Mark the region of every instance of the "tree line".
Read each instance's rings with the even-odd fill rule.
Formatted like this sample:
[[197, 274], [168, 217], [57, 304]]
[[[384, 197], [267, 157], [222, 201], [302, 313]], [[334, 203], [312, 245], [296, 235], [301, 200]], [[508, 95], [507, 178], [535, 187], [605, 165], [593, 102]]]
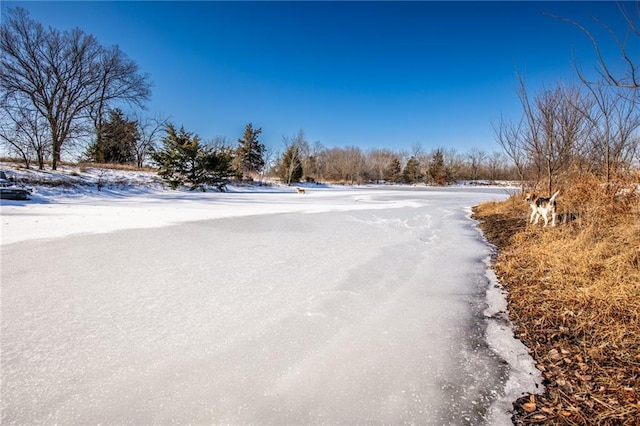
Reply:
[[172, 187], [183, 185], [201, 189], [208, 184], [218, 187], [230, 179], [280, 178], [287, 184], [295, 181], [356, 183], [373, 182], [415, 183], [422, 182], [443, 184], [458, 179], [504, 179], [514, 175], [503, 155], [473, 150], [466, 155], [442, 148], [428, 154], [417, 148], [410, 154], [381, 149], [364, 151], [357, 147], [326, 148], [319, 142], [309, 144], [302, 130], [293, 136], [283, 136], [282, 153], [267, 150], [259, 138], [262, 130], [249, 124], [235, 146], [220, 136], [208, 142], [163, 118], [145, 118], [137, 115], [127, 116], [120, 106], [142, 107], [150, 97], [151, 85], [148, 75], [140, 72], [136, 63], [125, 55], [117, 46], [105, 47], [94, 37], [78, 29], [63, 31], [45, 27], [32, 19], [23, 8], [9, 9], [0, 29], [0, 45], [2, 52], [0, 141], [29, 168], [33, 160], [41, 170], [49, 159], [55, 170], [64, 151], [77, 150], [80, 143], [88, 139], [91, 143], [82, 151], [81, 161], [100, 163], [134, 164], [139, 167], [149, 164], [159, 167], [160, 173]]
[[[440, 146], [427, 153], [418, 143], [408, 152], [379, 149], [364, 150], [354, 146], [327, 148], [320, 141], [310, 142], [302, 130], [292, 135], [283, 135], [280, 150], [266, 148], [260, 139], [262, 130], [249, 123], [236, 143], [229, 143], [223, 135], [207, 142], [164, 118], [125, 114], [120, 106], [142, 107], [152, 93], [149, 76], [140, 72], [136, 63], [115, 46], [105, 47], [79, 29], [61, 32], [32, 20], [23, 8], [10, 9], [0, 28], [0, 47], [2, 51], [0, 81], [0, 141], [28, 167], [33, 160], [41, 169], [49, 158], [55, 170], [64, 150], [77, 149], [80, 141], [91, 140], [80, 156], [82, 161], [156, 166], [170, 187], [185, 185], [197, 190], [212, 186], [221, 189], [231, 179], [248, 180], [275, 177], [287, 184], [295, 182], [339, 182], [351, 184], [374, 182], [444, 185], [457, 180], [512, 180], [546, 182], [550, 191], [562, 174], [579, 171], [597, 174], [608, 182], [638, 167], [640, 117], [638, 113], [638, 64], [626, 42], [618, 44], [627, 69], [617, 76], [613, 71], [620, 69], [604, 62], [595, 36], [579, 23], [568, 21], [585, 32], [594, 45], [600, 61], [600, 79], [592, 82], [578, 69], [581, 84], [559, 83], [538, 93], [530, 93], [523, 76], [518, 75], [519, 86], [516, 92], [522, 108], [521, 118], [514, 120], [503, 118], [493, 125], [502, 152], [487, 152], [474, 148], [463, 154]], [[636, 16], [621, 9], [629, 26], [628, 33], [640, 39]]]
[[283, 136], [283, 153], [269, 152], [260, 140], [262, 130], [249, 123], [234, 147], [223, 136], [208, 142], [202, 142], [199, 137], [182, 128], [178, 130], [171, 124], [167, 125], [161, 146], [154, 150], [151, 158], [159, 168], [159, 173], [173, 189], [183, 184], [193, 189], [205, 190], [207, 186], [214, 186], [220, 190], [231, 180], [250, 181], [276, 178], [286, 184], [305, 182], [315, 183], [328, 182], [351, 184], [376, 183], [432, 184], [445, 185], [457, 180], [487, 180], [491, 181], [511, 179], [516, 176], [505, 156], [500, 153], [487, 154], [483, 151], [475, 149], [466, 154], [458, 154], [454, 150], [436, 149], [429, 153], [424, 153], [420, 146], [416, 146], [411, 154], [382, 149], [364, 151], [358, 147], [326, 148], [319, 141], [310, 145], [302, 129], [292, 136]]
[[478, 149], [472, 149], [466, 153], [459, 153], [455, 150], [441, 147], [426, 152], [420, 144], [415, 144], [410, 152], [385, 149], [375, 149], [363, 150], [356, 146], [326, 148], [320, 142], [310, 143], [306, 138], [303, 130], [299, 130], [295, 135], [282, 137], [283, 145], [283, 153], [277, 156], [269, 170], [270, 174], [278, 177], [286, 184], [299, 181], [314, 182], [338, 182], [351, 184], [374, 183], [395, 183], [414, 184], [421, 183], [443, 185], [459, 180], [488, 180], [492, 181], [516, 178], [515, 169], [509, 164], [506, 156], [499, 152], [488, 153]]

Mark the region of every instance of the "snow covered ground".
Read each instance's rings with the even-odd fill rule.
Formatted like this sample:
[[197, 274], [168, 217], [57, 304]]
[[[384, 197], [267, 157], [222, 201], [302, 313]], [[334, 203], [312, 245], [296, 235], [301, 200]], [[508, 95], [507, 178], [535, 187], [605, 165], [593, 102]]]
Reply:
[[291, 188], [233, 189], [228, 193], [188, 193], [151, 187], [56, 193], [39, 188], [31, 201], [2, 201], [1, 248], [1, 423], [118, 424], [483, 424], [509, 424], [511, 403], [525, 391], [536, 391], [537, 369], [500, 315], [506, 305], [487, 262], [492, 252], [469, 217], [469, 207], [484, 201], [508, 197], [505, 188], [310, 187], [303, 196]]

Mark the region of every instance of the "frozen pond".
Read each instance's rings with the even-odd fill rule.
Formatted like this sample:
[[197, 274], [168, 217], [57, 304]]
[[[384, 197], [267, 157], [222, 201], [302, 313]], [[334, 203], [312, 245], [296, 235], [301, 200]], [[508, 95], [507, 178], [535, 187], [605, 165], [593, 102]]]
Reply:
[[[155, 201], [150, 194], [121, 201], [80, 200], [3, 207], [3, 229], [2, 264], [2, 423], [119, 424], [483, 424], [503, 424], [508, 415], [495, 415], [495, 403], [503, 394], [510, 370], [487, 344], [485, 311], [488, 280], [485, 260], [491, 251], [468, 218], [468, 208], [483, 201], [507, 197], [505, 189], [445, 190], [327, 190], [300, 196], [293, 194], [205, 194], [189, 205], [183, 200]], [[84, 234], [74, 235], [73, 226], [38, 241], [33, 234], [20, 238], [17, 231], [34, 219], [43, 227], [70, 222]], [[163, 210], [174, 225], [142, 228], [131, 224], [148, 217], [151, 224]], [[114, 228], [108, 233], [95, 224], [105, 220]], [[206, 206], [217, 213], [206, 217]]]

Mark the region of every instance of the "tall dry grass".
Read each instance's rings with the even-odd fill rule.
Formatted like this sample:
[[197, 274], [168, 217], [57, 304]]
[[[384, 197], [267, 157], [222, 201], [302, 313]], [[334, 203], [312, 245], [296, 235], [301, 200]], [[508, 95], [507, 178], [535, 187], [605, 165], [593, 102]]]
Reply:
[[133, 164], [126, 164], [104, 163], [81, 162], [76, 165], [81, 169], [87, 169], [91, 168], [98, 169], [105, 169], [127, 171], [137, 171], [156, 172], [157, 168], [146, 166], [140, 168]]
[[525, 397], [516, 404], [515, 424], [640, 424], [640, 192], [637, 181], [604, 185], [592, 178], [563, 186], [558, 199], [558, 211], [573, 219], [554, 228], [529, 225], [528, 220], [530, 209], [519, 195], [501, 203], [484, 204], [475, 208], [475, 215], [489, 240], [493, 241], [500, 249], [494, 267], [501, 281], [508, 291], [509, 314], [515, 325], [515, 333], [530, 349], [546, 381], [546, 393], [537, 397]]

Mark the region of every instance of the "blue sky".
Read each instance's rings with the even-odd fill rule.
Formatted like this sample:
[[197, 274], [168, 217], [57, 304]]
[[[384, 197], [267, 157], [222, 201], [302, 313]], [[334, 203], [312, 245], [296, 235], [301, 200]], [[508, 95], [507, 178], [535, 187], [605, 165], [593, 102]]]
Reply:
[[[578, 57], [585, 69], [592, 69], [596, 59], [588, 38], [573, 26], [544, 14], [551, 13], [585, 23], [597, 31], [593, 16], [616, 28], [625, 29], [615, 2], [458, 2], [176, 2], [154, 1], [132, 2], [2, 2], [2, 10], [18, 6], [27, 9], [34, 20], [61, 30], [77, 27], [96, 36], [103, 45], [117, 44], [153, 81], [152, 97], [144, 114], [169, 116], [172, 122], [208, 140], [221, 134], [234, 144], [249, 121], [263, 129], [262, 141], [274, 150], [282, 150], [282, 135], [292, 135], [302, 128], [310, 142], [320, 141], [325, 147], [352, 146], [410, 151], [418, 143], [427, 151], [437, 147], [454, 148], [461, 153], [475, 147], [489, 152], [498, 149], [491, 123], [519, 114], [516, 69], [525, 76], [532, 92], [562, 80], [576, 80], [571, 57]], [[596, 31], [605, 42], [606, 34]]]

